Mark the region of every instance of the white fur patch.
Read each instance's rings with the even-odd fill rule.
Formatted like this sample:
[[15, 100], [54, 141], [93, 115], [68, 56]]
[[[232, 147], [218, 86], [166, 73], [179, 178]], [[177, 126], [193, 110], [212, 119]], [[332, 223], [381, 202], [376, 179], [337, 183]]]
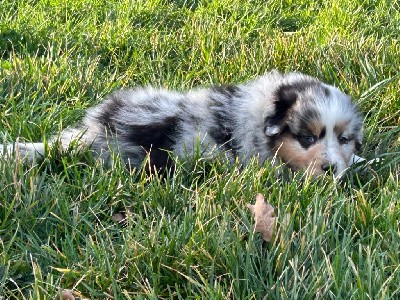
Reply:
[[273, 126], [267, 127], [265, 132], [267, 136], [271, 136], [269, 137], [276, 135], [280, 132], [280, 126], [276, 125], [277, 126]]

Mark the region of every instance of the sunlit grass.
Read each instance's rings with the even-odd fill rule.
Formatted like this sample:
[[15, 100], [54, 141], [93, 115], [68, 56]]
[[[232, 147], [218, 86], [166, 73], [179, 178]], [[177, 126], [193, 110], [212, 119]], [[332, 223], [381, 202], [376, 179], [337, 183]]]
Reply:
[[[0, 159], [0, 293], [6, 299], [54, 299], [61, 289], [70, 289], [79, 298], [102, 299], [176, 298], [185, 299], [308, 299], [394, 299], [400, 297], [399, 216], [400, 104], [399, 100], [400, 32], [400, 11], [396, 1], [246, 1], [169, 1], [165, 0], [131, 1], [18, 1], [2, 0], [0, 4], [0, 139], [3, 144], [21, 137], [30, 141], [42, 140], [79, 121], [84, 109], [98, 103], [109, 92], [120, 87], [150, 84], [183, 90], [196, 86], [245, 81], [274, 68], [284, 72], [296, 70], [315, 76], [348, 92], [358, 102], [366, 122], [363, 156], [367, 158], [384, 157], [384, 163], [361, 174], [351, 174], [339, 183], [327, 177], [316, 181], [305, 181], [300, 174], [279, 176], [273, 166], [251, 164], [243, 169], [226, 165], [223, 160], [178, 162], [174, 176], [164, 174], [148, 176], [145, 172], [127, 170], [117, 157], [110, 168], [105, 168], [86, 153], [73, 153], [64, 157], [51, 148], [42, 164], [32, 167]], [[263, 243], [259, 235], [252, 232], [253, 221], [246, 207], [260, 191], [276, 209], [282, 227], [277, 239], [269, 244]], [[122, 210], [128, 217], [125, 224], [117, 224], [111, 217]]]

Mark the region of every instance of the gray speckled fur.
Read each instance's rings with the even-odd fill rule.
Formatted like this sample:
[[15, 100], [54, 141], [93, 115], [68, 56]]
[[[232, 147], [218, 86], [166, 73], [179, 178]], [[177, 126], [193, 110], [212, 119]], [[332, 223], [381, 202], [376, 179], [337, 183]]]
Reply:
[[[156, 162], [164, 163], [164, 158], [158, 148], [166, 148], [177, 156], [184, 157], [192, 155], [196, 147], [200, 146], [201, 154], [206, 157], [212, 157], [220, 151], [225, 152], [231, 161], [238, 158], [240, 162], [245, 164], [251, 156], [257, 156], [260, 163], [273, 156], [275, 152], [273, 140], [282, 132], [287, 124], [277, 116], [277, 92], [283, 86], [291, 86], [295, 91], [297, 102], [285, 114], [284, 119], [292, 120], [295, 128], [297, 110], [305, 109], [309, 106], [325, 105], [329, 102], [337, 102], [349, 112], [350, 116], [354, 115], [354, 128], [357, 142], [362, 142], [362, 123], [356, 109], [347, 96], [335, 88], [306, 75], [298, 73], [281, 74], [275, 70], [246, 83], [232, 86], [197, 89], [181, 93], [150, 87], [122, 90], [112, 93], [103, 103], [87, 110], [86, 115], [78, 127], [66, 129], [57, 136], [65, 150], [74, 139], [83, 147], [90, 147], [94, 152], [105, 160], [109, 159], [110, 149], [119, 152], [125, 160], [136, 167], [141, 165], [146, 154], [154, 152]], [[44, 149], [41, 143], [18, 143], [19, 152], [32, 161], [37, 154], [43, 155]], [[268, 118], [272, 119], [276, 124], [267, 123]], [[15, 149], [10, 144], [8, 150]]]

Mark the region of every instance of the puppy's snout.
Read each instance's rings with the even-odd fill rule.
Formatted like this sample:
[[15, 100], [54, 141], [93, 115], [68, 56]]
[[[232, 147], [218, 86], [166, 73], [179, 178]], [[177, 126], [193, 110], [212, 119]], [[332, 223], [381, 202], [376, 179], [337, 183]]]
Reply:
[[330, 173], [335, 173], [337, 168], [337, 164], [335, 163], [326, 162], [321, 165], [322, 170], [326, 172], [332, 174]]

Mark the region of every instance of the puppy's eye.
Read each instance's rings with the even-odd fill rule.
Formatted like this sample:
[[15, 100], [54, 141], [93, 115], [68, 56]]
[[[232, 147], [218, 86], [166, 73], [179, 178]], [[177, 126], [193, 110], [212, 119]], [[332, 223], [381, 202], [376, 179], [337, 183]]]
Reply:
[[302, 136], [298, 136], [298, 140], [303, 147], [306, 148], [310, 147], [312, 145], [316, 142], [316, 137], [312, 135], [306, 135]]
[[349, 140], [347, 137], [341, 135], [341, 136], [338, 137], [340, 145], [341, 144], [348, 144]]

